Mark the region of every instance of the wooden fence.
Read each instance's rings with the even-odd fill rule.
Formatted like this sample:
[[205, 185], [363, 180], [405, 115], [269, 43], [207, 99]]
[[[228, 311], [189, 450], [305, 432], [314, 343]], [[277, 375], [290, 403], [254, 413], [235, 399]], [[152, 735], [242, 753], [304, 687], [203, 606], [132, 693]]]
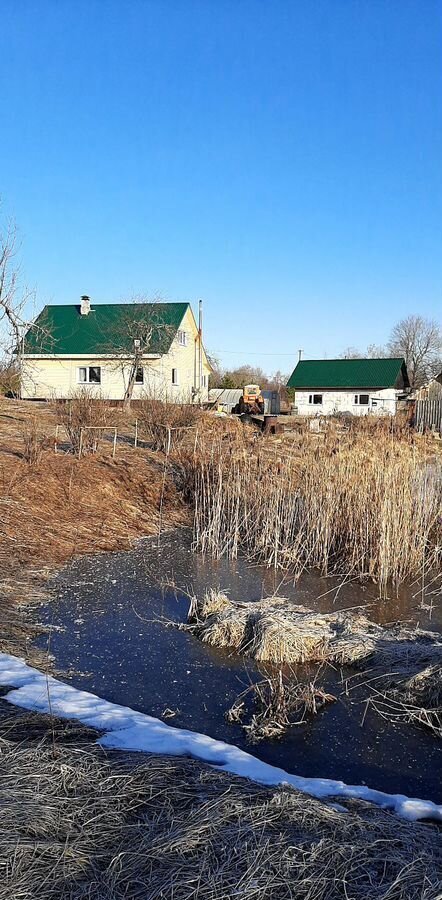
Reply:
[[428, 429], [442, 433], [442, 398], [436, 399], [417, 399], [415, 409], [415, 426], [418, 431], [422, 431]]

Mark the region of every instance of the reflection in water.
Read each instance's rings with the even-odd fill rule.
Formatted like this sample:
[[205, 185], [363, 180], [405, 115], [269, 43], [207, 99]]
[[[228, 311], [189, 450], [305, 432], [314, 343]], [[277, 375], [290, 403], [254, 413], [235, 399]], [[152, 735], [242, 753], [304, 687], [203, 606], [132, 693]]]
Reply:
[[[365, 607], [368, 615], [382, 623], [400, 619], [417, 622], [424, 628], [442, 630], [441, 601], [435, 602], [432, 613], [422, 608], [419, 588], [404, 589], [390, 600], [378, 601], [375, 585], [362, 586], [308, 574], [297, 586], [273, 571], [239, 561], [212, 561], [192, 553], [188, 531], [163, 536], [159, 549], [154, 541], [146, 541], [134, 551], [80, 558], [63, 571], [57, 579], [58, 599], [43, 610], [48, 622], [65, 627], [51, 635], [51, 649], [59, 669], [71, 671], [65, 679], [77, 687], [92, 691], [112, 701], [161, 717], [167, 709], [175, 713], [168, 724], [190, 728], [250, 749], [240, 726], [227, 724], [223, 714], [250, 679], [260, 677], [255, 664], [225, 650], [217, 650], [199, 642], [190, 634], [164, 625], [163, 619], [185, 622], [188, 606], [186, 592], [200, 594], [208, 587], [222, 587], [233, 599], [256, 600], [275, 593], [322, 612], [340, 608]], [[438, 741], [422, 730], [409, 726], [394, 727], [370, 711], [361, 726], [365, 707], [351, 694], [346, 697], [340, 673], [328, 669], [319, 682], [341, 699], [306, 724], [292, 728], [281, 740], [264, 742], [251, 749], [253, 753], [268, 762], [306, 776], [320, 776], [341, 779], [349, 783], [368, 783], [371, 787], [442, 801], [441, 771], [442, 756]]]

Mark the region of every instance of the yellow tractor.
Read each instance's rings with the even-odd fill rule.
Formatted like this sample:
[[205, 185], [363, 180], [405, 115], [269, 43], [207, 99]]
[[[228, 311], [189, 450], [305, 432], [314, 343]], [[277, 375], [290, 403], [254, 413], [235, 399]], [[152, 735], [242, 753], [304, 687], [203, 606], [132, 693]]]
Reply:
[[243, 391], [238, 404], [238, 413], [241, 415], [246, 414], [253, 415], [262, 415], [264, 412], [264, 399], [259, 385], [253, 384], [243, 386]]

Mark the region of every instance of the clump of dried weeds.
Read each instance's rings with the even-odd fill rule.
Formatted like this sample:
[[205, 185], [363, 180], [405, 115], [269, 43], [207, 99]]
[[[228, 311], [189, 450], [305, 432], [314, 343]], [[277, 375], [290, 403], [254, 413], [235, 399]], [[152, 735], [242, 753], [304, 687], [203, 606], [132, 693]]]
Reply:
[[[317, 685], [316, 679], [300, 682], [293, 671], [280, 669], [276, 672], [268, 672], [263, 679], [252, 683], [238, 695], [226, 715], [227, 721], [231, 723], [240, 722], [248, 738], [253, 744], [262, 740], [280, 738], [291, 726], [303, 724], [307, 718], [317, 714], [324, 706], [335, 701], [336, 697]], [[249, 721], [245, 722], [247, 714], [247, 704], [252, 699], [253, 709]]]

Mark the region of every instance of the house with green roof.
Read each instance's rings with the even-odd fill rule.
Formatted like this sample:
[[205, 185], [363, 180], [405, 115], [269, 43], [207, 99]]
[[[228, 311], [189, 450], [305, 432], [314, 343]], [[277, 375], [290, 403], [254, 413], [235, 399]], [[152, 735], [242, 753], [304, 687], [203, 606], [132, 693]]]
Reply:
[[404, 358], [396, 358], [376, 358], [300, 360], [287, 383], [287, 387], [295, 389], [295, 406], [298, 414], [308, 416], [337, 414], [342, 413], [358, 415], [375, 414], [395, 414], [401, 399], [405, 397], [410, 386]]
[[203, 401], [207, 399], [210, 368], [202, 341], [202, 336], [189, 303], [138, 303], [94, 304], [84, 295], [79, 304], [45, 306], [25, 335], [21, 349], [22, 398], [27, 399], [69, 398], [83, 389], [111, 400], [138, 399], [147, 391], [173, 401]]

